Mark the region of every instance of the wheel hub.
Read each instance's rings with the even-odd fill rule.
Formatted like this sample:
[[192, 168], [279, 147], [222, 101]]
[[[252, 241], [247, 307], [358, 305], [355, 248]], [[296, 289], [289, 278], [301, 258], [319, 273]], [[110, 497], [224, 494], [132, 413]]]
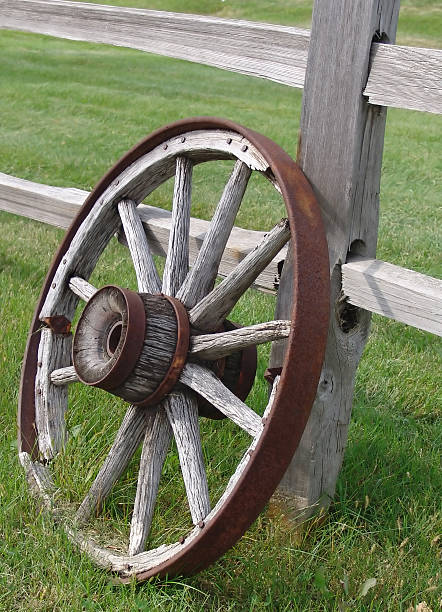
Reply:
[[78, 323], [73, 344], [73, 364], [80, 380], [87, 385], [101, 388], [134, 404], [146, 406], [158, 403], [175, 386], [186, 360], [189, 344], [190, 328], [186, 308], [176, 299], [168, 296], [140, 293], [110, 285], [97, 292], [87, 304]]

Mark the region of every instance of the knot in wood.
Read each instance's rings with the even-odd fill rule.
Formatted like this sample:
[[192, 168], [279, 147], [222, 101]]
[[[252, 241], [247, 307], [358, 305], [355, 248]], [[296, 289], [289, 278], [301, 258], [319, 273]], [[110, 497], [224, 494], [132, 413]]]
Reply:
[[73, 344], [73, 363], [78, 376], [85, 384], [102, 388], [134, 404], [146, 406], [158, 403], [175, 386], [186, 360], [189, 344], [189, 322], [187, 312], [181, 302], [168, 296], [139, 293], [113, 286], [106, 286], [95, 294], [87, 304], [77, 326]]

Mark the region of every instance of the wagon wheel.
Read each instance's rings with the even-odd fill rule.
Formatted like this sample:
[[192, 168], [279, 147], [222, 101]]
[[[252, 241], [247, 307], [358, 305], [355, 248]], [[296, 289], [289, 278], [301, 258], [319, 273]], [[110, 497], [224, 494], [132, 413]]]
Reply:
[[[232, 122], [211, 118], [180, 121], [153, 133], [124, 156], [94, 189], [67, 233], [52, 263], [34, 316], [23, 365], [19, 407], [20, 459], [32, 484], [48, 507], [57, 507], [50, 466], [66, 439], [65, 413], [68, 406], [67, 384], [78, 380], [124, 398], [130, 404], [106, 458], [85, 498], [76, 509], [73, 523], [64, 522], [68, 534], [99, 564], [126, 579], [191, 573], [206, 567], [234, 544], [260, 512], [280, 480], [300, 440], [315, 394], [324, 352], [328, 314], [328, 265], [326, 244], [318, 207], [311, 189], [297, 165], [273, 142]], [[280, 222], [244, 260], [215, 288], [219, 264], [252, 170], [264, 174], [282, 195], [289, 218]], [[276, 378], [263, 419], [249, 407], [217, 376], [211, 363], [249, 346], [287, 336], [292, 323], [282, 375]], [[293, 262], [293, 314], [291, 322], [270, 322], [240, 330], [224, 322], [237, 301], [291, 236]], [[215, 505], [211, 507], [199, 432], [198, 398], [203, 398], [252, 437], [250, 445]], [[175, 439], [194, 527], [177, 542], [145, 551], [162, 468], [172, 435]], [[82, 527], [99, 508], [140, 444], [143, 444], [127, 554], [100, 547]], [[194, 265], [188, 270], [188, 245], [192, 168], [197, 163], [229, 158], [236, 161]], [[171, 176], [175, 175], [171, 232], [163, 277], [159, 278], [137, 210], [137, 204]], [[138, 281], [138, 293], [111, 285], [98, 290], [87, 281], [107, 243], [122, 225]], [[80, 298], [87, 302], [76, 328], [73, 344], [70, 328]]]

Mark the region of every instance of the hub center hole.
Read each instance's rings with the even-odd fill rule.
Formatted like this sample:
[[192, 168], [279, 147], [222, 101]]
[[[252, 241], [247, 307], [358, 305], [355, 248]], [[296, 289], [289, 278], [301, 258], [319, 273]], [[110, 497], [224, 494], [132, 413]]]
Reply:
[[109, 331], [106, 344], [106, 350], [110, 358], [113, 356], [117, 348], [121, 338], [122, 330], [122, 321], [116, 321], [112, 326]]

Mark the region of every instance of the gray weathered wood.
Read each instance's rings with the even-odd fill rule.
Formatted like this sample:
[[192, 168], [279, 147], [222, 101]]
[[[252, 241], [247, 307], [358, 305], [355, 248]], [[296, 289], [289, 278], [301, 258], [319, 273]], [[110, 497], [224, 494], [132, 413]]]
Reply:
[[78, 299], [69, 289], [68, 280], [75, 274], [87, 280], [99, 257], [120, 223], [117, 206], [123, 198], [139, 202], [175, 173], [176, 155], [186, 155], [195, 163], [211, 160], [238, 158], [250, 168], [265, 171], [269, 166], [260, 152], [246, 139], [238, 133], [227, 130], [195, 130], [177, 137], [172, 137], [165, 143], [159, 145], [138, 158], [129, 166], [122, 171], [97, 199], [93, 207], [76, 232], [54, 275], [53, 280], [40, 313], [42, 319], [62, 312], [68, 319], [72, 318]]
[[129, 462], [140, 443], [147, 428], [151, 427], [155, 416], [154, 412], [131, 406], [127, 411], [110, 450], [99, 472], [76, 514], [76, 522], [81, 525], [88, 521], [94, 512], [98, 510], [110, 491], [112, 487], [124, 472]]
[[[294, 87], [303, 88], [310, 36], [309, 30], [285, 26], [166, 12], [69, 2], [65, 0], [4, 0], [0, 6], [0, 27], [44, 34], [65, 38], [122, 46], [217, 67], [223, 69], [267, 79]], [[372, 48], [371, 69], [364, 93], [373, 104], [441, 113], [441, 84], [440, 51], [373, 43]]]
[[189, 267], [189, 236], [192, 181], [192, 162], [184, 156], [181, 156], [176, 158], [176, 169], [173, 200], [173, 204], [168, 249], [164, 268], [162, 284], [162, 292], [171, 296], [175, 296], [187, 275]]
[[57, 386], [52, 383], [51, 378], [52, 371], [66, 366], [71, 363], [71, 353], [72, 337], [68, 335], [56, 335], [49, 329], [42, 329], [38, 351], [37, 372], [35, 380], [35, 425], [37, 430], [39, 450], [43, 458], [48, 460], [54, 457], [63, 446], [66, 438], [65, 416], [68, 400], [66, 386]]
[[173, 431], [177, 447], [190, 510], [193, 522], [197, 524], [205, 518], [210, 511], [210, 500], [202, 450], [198, 418], [198, 404], [194, 395], [190, 392], [183, 393], [173, 393], [164, 400], [163, 404]]
[[[186, 536], [184, 542], [180, 541], [169, 545], [162, 545], [152, 550], [135, 554], [121, 554], [113, 550], [101, 547], [87, 534], [66, 523], [64, 526], [69, 538], [102, 568], [118, 572], [123, 576], [130, 576], [141, 571], [146, 571], [162, 562], [166, 561], [192, 543], [195, 538], [200, 534], [201, 527], [197, 526]], [[27, 453], [21, 453], [20, 459], [31, 480], [36, 484], [36, 491], [49, 507], [53, 507], [53, 498], [54, 488], [48, 468], [37, 462], [33, 464]], [[225, 490], [214, 507], [203, 522], [208, 525], [219, 512], [246, 469], [251, 457], [252, 452], [255, 448], [264, 429], [260, 429], [247, 450], [229, 481]], [[264, 418], [268, 416], [272, 408], [279, 378], [278, 376], [275, 380], [268, 404], [264, 412]]]
[[0, 172], [0, 210], [19, 215], [65, 229], [67, 229], [87, 197], [89, 192], [73, 188], [63, 188], [46, 185], [11, 176]]
[[19, 452], [19, 460], [25, 471], [29, 486], [32, 493], [39, 497], [46, 507], [50, 510], [54, 510], [54, 496], [56, 492], [56, 488], [51, 475], [49, 467], [37, 461], [33, 462], [29, 454], [25, 452]]
[[189, 313], [189, 319], [192, 325], [204, 331], [218, 328], [234, 306], [241, 295], [251, 286], [258, 275], [268, 264], [290, 238], [290, 227], [287, 219], [283, 219], [280, 223], [273, 228], [263, 239], [259, 245], [243, 259], [233, 271], [214, 289], [191, 309]]
[[442, 114], [442, 50], [436, 49], [419, 48], [375, 43], [372, 47], [370, 57], [371, 67], [367, 83], [363, 92], [371, 104], [425, 111]]
[[183, 284], [176, 296], [190, 309], [212, 289], [216, 279], [221, 259], [231, 231], [251, 174], [250, 168], [242, 161], [238, 160], [225, 187], [197, 257]]
[[[355, 372], [368, 334], [370, 315], [365, 311], [358, 311], [356, 323], [341, 304], [341, 281], [340, 264], [345, 262], [349, 249], [371, 258], [375, 255], [378, 220], [378, 200], [385, 120], [385, 109], [368, 105], [362, 94], [369, 71], [369, 52], [376, 32], [385, 33], [390, 41], [394, 41], [399, 5], [397, 0], [343, 0], [331, 3], [317, 1], [314, 6], [312, 29], [302, 111], [298, 161], [314, 189], [322, 210], [329, 247], [331, 283], [331, 312], [338, 314], [331, 316], [327, 349], [316, 398], [309, 421], [293, 460], [279, 488], [279, 495], [288, 499], [289, 504], [298, 514], [310, 515], [320, 505], [327, 506], [335, 491], [336, 480], [341, 466], [351, 412]], [[286, 259], [275, 318], [289, 318], [291, 309], [290, 288], [290, 264]], [[275, 367], [282, 365], [284, 341], [274, 344], [270, 366]]]
[[261, 418], [250, 408], [230, 391], [219, 379], [213, 372], [204, 366], [194, 363], [187, 363], [184, 367], [180, 376], [180, 381], [198, 393], [229, 418], [252, 436], [256, 436], [261, 431], [262, 427]]
[[[290, 330], [290, 321], [270, 321], [270, 322], [258, 324], [241, 328], [226, 332], [214, 334], [205, 334], [191, 337], [189, 350], [189, 354], [204, 360], [216, 360], [252, 345], [255, 345], [273, 341], [288, 337]], [[50, 375], [50, 379], [53, 385], [60, 386], [79, 381], [74, 365], [54, 370]]]
[[[89, 192], [75, 189], [54, 187], [44, 185], [0, 173], [0, 209], [63, 228], [68, 228], [73, 218], [78, 212]], [[141, 204], [136, 208], [142, 221], [152, 253], [163, 257], [167, 255], [170, 231], [172, 224], [170, 212], [160, 208]], [[262, 240], [264, 232], [243, 229], [238, 227], [233, 227], [220, 264], [219, 275], [225, 276]], [[258, 277], [253, 285], [258, 289], [273, 292], [279, 277], [278, 270], [286, 255], [285, 247]], [[189, 259], [192, 266], [200, 249], [205, 235], [210, 225], [209, 221], [191, 217], [189, 236]], [[123, 233], [118, 238], [127, 246]]]
[[137, 211], [135, 203], [131, 200], [122, 200], [118, 205], [118, 209], [122, 223], [124, 232], [132, 258], [136, 274], [139, 291], [149, 293], [160, 293], [161, 283], [140, 218]]
[[189, 353], [204, 360], [216, 360], [252, 345], [256, 345], [289, 337], [291, 321], [271, 321], [267, 322], [241, 328], [226, 332], [211, 334], [205, 334], [191, 337]]
[[171, 441], [172, 431], [165, 411], [161, 407], [153, 417], [148, 419], [148, 424], [144, 438], [138, 477], [138, 481], [133, 513], [131, 521], [130, 538], [128, 551], [129, 555], [135, 555], [143, 551], [150, 530], [163, 464]]
[[308, 30], [284, 26], [202, 16], [110, 6], [54, 0], [3, 0], [0, 6], [0, 27], [44, 34], [71, 39], [104, 43], [131, 48], [217, 67], [302, 88], [304, 79], [309, 37]]
[[[165, 377], [176, 349], [177, 335], [177, 325], [175, 312], [171, 304], [160, 296], [144, 293], [140, 295], [144, 305], [145, 317], [145, 330], [144, 341], [140, 353], [132, 370], [120, 385], [112, 387], [112, 393], [132, 403], [142, 402], [156, 390]], [[86, 307], [84, 315], [77, 326], [73, 351], [73, 363], [80, 378], [87, 383], [93, 384], [101, 380], [114, 366], [119, 357], [118, 348], [111, 356], [106, 349], [110, 322], [109, 315], [118, 321], [126, 309], [126, 304], [119, 290], [109, 287], [99, 293]], [[126, 332], [123, 324], [119, 342]]]
[[78, 382], [78, 376], [73, 365], [68, 367], [60, 368], [52, 371], [50, 375], [50, 379], [53, 385], [57, 386], [61, 386], [75, 382]]
[[97, 289], [92, 285], [83, 279], [79, 277], [72, 277], [69, 282], [69, 287], [75, 294], [86, 302], [97, 292]]
[[344, 295], [351, 304], [441, 336], [442, 332], [442, 280], [440, 280], [375, 259], [353, 259], [342, 266], [342, 283]]
[[[0, 173], [0, 209], [15, 213], [60, 227], [67, 228], [87, 196], [88, 192], [75, 189], [52, 187], [13, 177]], [[145, 230], [152, 253], [164, 256], [167, 252], [171, 225], [171, 213], [165, 210], [141, 204], [137, 209]], [[265, 233], [233, 227], [220, 264], [219, 275], [226, 276], [262, 239]], [[256, 288], [268, 291], [272, 291], [278, 279], [278, 267], [287, 255], [285, 246], [253, 283]], [[195, 218], [190, 218], [190, 263], [193, 263], [201, 246], [203, 238], [209, 227], [209, 222]], [[78, 296], [87, 301], [95, 290], [86, 280], [75, 277], [70, 280], [70, 287]], [[355, 274], [347, 275], [343, 267], [343, 273], [346, 284], [346, 291], [350, 294], [355, 292], [360, 282]], [[383, 283], [377, 288], [381, 293], [379, 300], [386, 304], [384, 311], [379, 314], [392, 310], [388, 305], [391, 296], [385, 292]], [[396, 301], [402, 299], [402, 293], [395, 296], [395, 313], [407, 308], [406, 303], [400, 306]], [[423, 295], [418, 297], [419, 304], [425, 304], [426, 287], [422, 286]], [[360, 302], [358, 306], [370, 310], [370, 304]], [[423, 319], [432, 317], [431, 313], [422, 312]], [[422, 284], [418, 283], [413, 290], [419, 292]], [[357, 286], [352, 290], [353, 279]], [[422, 320], [417, 327], [424, 329], [421, 325]], [[404, 294], [404, 298], [408, 303], [408, 299]], [[404, 321], [411, 325], [411, 321]]]

